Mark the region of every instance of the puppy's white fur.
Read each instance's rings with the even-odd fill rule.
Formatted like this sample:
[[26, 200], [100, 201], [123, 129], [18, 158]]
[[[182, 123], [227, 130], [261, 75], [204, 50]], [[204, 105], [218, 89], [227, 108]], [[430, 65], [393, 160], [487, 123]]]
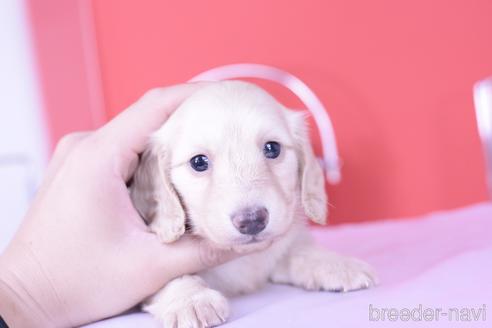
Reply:
[[[130, 190], [136, 208], [163, 242], [174, 242], [185, 232], [185, 220], [189, 221], [193, 233], [209, 240], [219, 247], [241, 249], [251, 247], [251, 243], [274, 243], [268, 249], [242, 257], [194, 276], [184, 276], [170, 282], [158, 293], [145, 302], [143, 309], [155, 315], [166, 327], [200, 327], [217, 325], [225, 321], [229, 312], [227, 299], [223, 296], [251, 292], [261, 287], [268, 281], [289, 284], [312, 290], [330, 290], [345, 291], [369, 287], [376, 282], [374, 272], [365, 262], [331, 253], [315, 245], [305, 227], [306, 217], [320, 224], [325, 223], [327, 203], [322, 171], [312, 151], [303, 115], [286, 109], [265, 91], [252, 84], [236, 81], [214, 83], [198, 91], [185, 101], [154, 136], [140, 163]], [[253, 241], [251, 236], [240, 234], [231, 221], [231, 215], [241, 209], [260, 205], [268, 210], [269, 220], [265, 229]], [[209, 157], [209, 168], [203, 172], [195, 172], [189, 164], [190, 159], [199, 153]], [[263, 153], [264, 143], [276, 140], [281, 146], [281, 155], [274, 159], [266, 158]]]

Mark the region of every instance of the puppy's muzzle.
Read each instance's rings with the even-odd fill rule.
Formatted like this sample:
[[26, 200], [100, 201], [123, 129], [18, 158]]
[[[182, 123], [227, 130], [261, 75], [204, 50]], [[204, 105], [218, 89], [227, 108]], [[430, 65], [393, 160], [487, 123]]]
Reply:
[[269, 215], [268, 210], [264, 207], [249, 207], [241, 210], [233, 214], [231, 217], [232, 222], [235, 227], [241, 234], [250, 235], [256, 235], [265, 229], [268, 223]]

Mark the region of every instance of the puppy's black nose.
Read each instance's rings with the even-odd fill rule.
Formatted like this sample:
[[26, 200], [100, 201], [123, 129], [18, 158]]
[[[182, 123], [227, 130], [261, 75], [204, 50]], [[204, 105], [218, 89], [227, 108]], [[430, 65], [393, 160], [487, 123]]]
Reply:
[[237, 212], [231, 216], [232, 223], [241, 234], [251, 235], [255, 235], [264, 230], [267, 225], [269, 215], [268, 210], [264, 207], [248, 207]]

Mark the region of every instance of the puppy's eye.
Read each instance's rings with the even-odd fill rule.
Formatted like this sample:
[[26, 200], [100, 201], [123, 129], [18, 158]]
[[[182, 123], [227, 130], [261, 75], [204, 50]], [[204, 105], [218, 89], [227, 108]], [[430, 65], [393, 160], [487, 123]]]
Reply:
[[201, 155], [197, 155], [192, 158], [191, 157], [190, 163], [191, 167], [196, 171], [201, 172], [207, 170], [209, 165], [209, 161], [207, 156], [203, 155], [199, 154]]
[[265, 157], [272, 159], [276, 158], [280, 155], [281, 149], [281, 147], [279, 143], [274, 141], [270, 141], [266, 143], [265, 144], [263, 150]]

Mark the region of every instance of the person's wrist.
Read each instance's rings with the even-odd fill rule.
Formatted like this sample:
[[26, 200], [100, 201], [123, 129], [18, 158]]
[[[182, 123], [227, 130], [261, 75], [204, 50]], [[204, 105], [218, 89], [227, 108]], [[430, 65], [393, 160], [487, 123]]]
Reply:
[[[56, 327], [67, 321], [62, 317], [64, 311], [55, 312], [51, 311], [55, 307], [53, 300], [57, 298], [56, 293], [51, 289], [51, 285], [44, 276], [40, 267], [31, 257], [24, 254], [11, 254], [6, 252], [0, 256], [0, 314], [9, 327]], [[53, 313], [57, 313], [57, 317], [52, 316]]]
[[33, 326], [34, 322], [31, 322], [29, 318], [25, 318], [25, 311], [20, 304], [19, 300], [16, 293], [6, 284], [0, 278], [0, 315], [5, 323], [10, 327], [26, 327]]

